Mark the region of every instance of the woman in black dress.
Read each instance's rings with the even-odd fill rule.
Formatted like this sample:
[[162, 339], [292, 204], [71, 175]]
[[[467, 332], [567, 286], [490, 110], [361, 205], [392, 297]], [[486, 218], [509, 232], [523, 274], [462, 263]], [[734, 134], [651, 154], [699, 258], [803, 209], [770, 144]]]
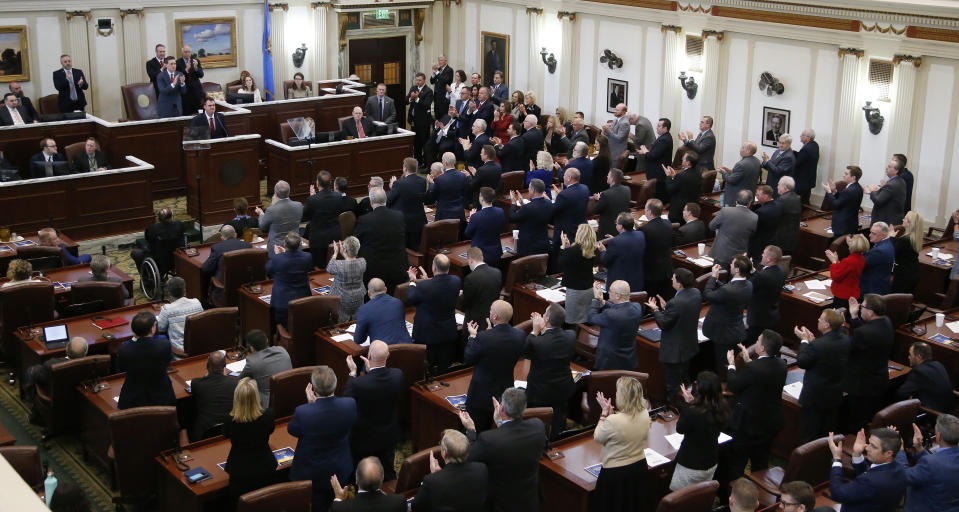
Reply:
[[891, 288], [892, 293], [913, 293], [919, 281], [919, 253], [922, 249], [923, 239], [922, 219], [916, 211], [910, 211], [904, 216], [901, 228], [898, 233], [894, 234], [892, 240], [895, 251], [895, 262], [892, 274], [893, 278]]
[[592, 183], [586, 184], [590, 189], [590, 193], [599, 193], [608, 189], [607, 178], [611, 165], [611, 158], [608, 139], [604, 134], [598, 134], [594, 142], [594, 149], [597, 154], [592, 160], [593, 168]]
[[230, 439], [232, 446], [224, 468], [230, 476], [229, 487], [231, 499], [235, 505], [242, 494], [270, 485], [275, 482], [277, 463], [269, 443], [270, 436], [274, 430], [275, 415], [272, 409], [263, 410], [260, 405], [258, 389], [256, 381], [250, 378], [244, 378], [238, 383], [234, 393], [234, 402], [229, 421], [224, 424], [223, 431], [224, 436]]
[[586, 323], [593, 296], [593, 268], [596, 249], [596, 236], [589, 224], [579, 224], [575, 238], [575, 243], [571, 244], [565, 233], [561, 233], [561, 240], [562, 244], [559, 259], [559, 268], [563, 275], [561, 284], [566, 288], [566, 324]]
[[682, 408], [675, 432], [685, 435], [675, 459], [676, 463], [669, 490], [675, 491], [694, 483], [711, 480], [715, 473], [718, 461], [718, 437], [729, 416], [729, 408], [722, 394], [721, 381], [716, 373], [709, 371], [702, 371], [697, 376], [697, 387], [695, 395], [683, 385], [681, 389], [686, 405]]

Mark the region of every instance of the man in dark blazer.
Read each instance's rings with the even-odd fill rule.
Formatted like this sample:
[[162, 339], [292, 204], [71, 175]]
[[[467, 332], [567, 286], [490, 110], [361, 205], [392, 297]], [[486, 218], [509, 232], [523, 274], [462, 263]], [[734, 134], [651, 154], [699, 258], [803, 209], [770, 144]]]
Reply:
[[788, 134], [782, 134], [778, 140], [778, 148], [770, 158], [764, 151], [762, 154], [762, 163], [761, 167], [767, 170], [767, 176], [765, 184], [770, 186], [778, 194], [778, 180], [785, 176], [793, 176], [795, 168], [795, 155], [791, 148], [792, 137]]
[[305, 203], [302, 215], [302, 221], [308, 222], [309, 237], [310, 247], [317, 248], [312, 251], [313, 266], [323, 270], [328, 262], [326, 249], [330, 243], [341, 238], [339, 216], [343, 211], [344, 203], [338, 199], [342, 196], [333, 190], [332, 177], [328, 171], [323, 170], [318, 172], [315, 184], [310, 186], [311, 195]]
[[865, 255], [865, 265], [860, 276], [860, 294], [875, 293], [881, 295], [890, 293], [891, 284], [889, 278], [893, 268], [895, 257], [895, 249], [892, 243], [890, 233], [890, 226], [883, 222], [872, 223], [869, 233], [869, 240], [873, 245]]
[[480, 190], [480, 210], [474, 210], [471, 214], [465, 230], [465, 237], [471, 240], [471, 247], [478, 247], [483, 251], [484, 261], [491, 265], [498, 265], [502, 256], [503, 250], [501, 242], [501, 235], [506, 224], [505, 214], [501, 208], [492, 206], [496, 199], [495, 191], [487, 186]]
[[261, 407], [265, 409], [269, 406], [271, 389], [270, 382], [272, 376], [283, 371], [292, 369], [291, 359], [285, 348], [278, 345], [269, 347], [269, 340], [265, 332], [258, 329], [253, 329], [246, 334], [243, 341], [251, 352], [246, 359], [246, 363], [239, 378], [249, 377], [257, 381], [257, 386], [259, 391]]
[[712, 129], [714, 119], [710, 116], [703, 116], [699, 123], [700, 132], [695, 138], [691, 137], [691, 132], [684, 133], [680, 133], [679, 137], [686, 147], [687, 147], [698, 155], [698, 160], [694, 164], [694, 168], [701, 174], [703, 171], [715, 169], [714, 159], [714, 155], [716, 147], [716, 139]]
[[589, 151], [588, 144], [578, 144], [572, 145], [570, 149], [573, 157], [563, 168], [574, 168], [580, 171], [580, 182], [586, 185], [590, 188], [590, 192], [594, 194], [603, 190], [608, 186], [608, 175], [600, 177], [594, 175], [594, 169], [592, 160], [588, 157]]
[[518, 238], [516, 242], [517, 257], [521, 257], [533, 254], [544, 254], [549, 252], [550, 246], [548, 231], [553, 215], [554, 205], [547, 198], [545, 193], [546, 187], [542, 180], [532, 179], [528, 188], [529, 201], [519, 208], [521, 197], [518, 191], [510, 191], [511, 203], [509, 220], [518, 227]]
[[907, 184], [899, 175], [903, 168], [899, 161], [894, 159], [887, 164], [886, 171], [887, 180], [883, 180], [879, 185], [871, 185], [865, 188], [863, 192], [868, 193], [873, 203], [872, 216], [872, 222], [885, 222], [891, 226], [901, 224], [905, 213], [904, 207], [907, 194]]
[[175, 405], [176, 399], [166, 367], [174, 360], [170, 342], [166, 337], [156, 335], [156, 319], [152, 311], [141, 311], [135, 315], [130, 324], [134, 336], [131, 340], [124, 342], [117, 353], [117, 371], [126, 373], [126, 377], [119, 395], [118, 408], [123, 409], [155, 405]]
[[789, 176], [784, 176], [779, 180], [778, 189], [779, 195], [774, 201], [780, 205], [781, 213], [776, 228], [774, 243], [781, 248], [784, 254], [790, 255], [794, 252], [799, 241], [802, 210], [801, 198], [795, 191], [795, 180]]
[[415, 82], [408, 92], [407, 101], [409, 106], [408, 119], [411, 129], [415, 132], [414, 147], [414, 157], [422, 164], [427, 164], [423, 158], [423, 149], [430, 132], [433, 118], [430, 113], [433, 101], [433, 90], [425, 84], [426, 80], [425, 74], [420, 72], [415, 74]]
[[908, 357], [911, 369], [904, 382], [897, 391], [896, 400], [905, 400], [911, 398], [918, 398], [923, 406], [941, 412], [954, 410], [956, 400], [948, 374], [942, 363], [934, 360], [931, 348], [926, 342], [914, 342], [909, 349]]
[[[464, 314], [464, 326], [472, 322], [476, 322], [480, 331], [487, 328], [486, 321], [492, 304], [499, 298], [502, 284], [502, 274], [499, 269], [485, 263], [482, 250], [477, 247], [471, 247], [467, 252], [467, 259], [470, 271], [463, 280], [463, 288], [461, 296], [461, 309]], [[464, 331], [464, 335], [469, 334]]]
[[863, 190], [859, 184], [862, 172], [858, 166], [847, 166], [843, 178], [846, 187], [840, 189], [831, 181], [824, 182], [823, 185], [826, 191], [826, 197], [831, 198], [833, 211], [831, 226], [833, 237], [837, 237], [846, 234], [850, 235], [859, 232], [859, 211], [863, 197]]
[[661, 296], [651, 296], [646, 303], [652, 311], [657, 325], [661, 332], [659, 352], [659, 360], [662, 365], [666, 388], [666, 397], [669, 404], [674, 406], [680, 404], [681, 385], [689, 382], [689, 363], [699, 351], [697, 330], [702, 301], [701, 291], [695, 287], [695, 277], [689, 269], [679, 268], [672, 275], [672, 285], [676, 293], [668, 302]]
[[482, 323], [489, 323], [490, 328], [480, 331], [477, 321], [466, 325], [469, 334], [464, 356], [464, 363], [474, 367], [466, 399], [466, 410], [474, 420], [477, 432], [482, 432], [492, 427], [493, 399], [513, 386], [514, 379], [513, 375], [514, 367], [524, 351], [526, 335], [523, 331], [510, 325], [514, 309], [507, 301], [497, 300], [491, 306], [488, 319], [483, 319]]
[[851, 339], [840, 330], [845, 318], [836, 310], [828, 309], [823, 311], [818, 320], [817, 329], [823, 334], [814, 340], [814, 334], [804, 326], [795, 328], [795, 333], [801, 342], [797, 357], [798, 366], [806, 371], [803, 380], [803, 387], [798, 401], [801, 407], [801, 442], [808, 442], [836, 430], [838, 410], [842, 399], [842, 385], [848, 359]]
[[[365, 106], [365, 113], [367, 117], [379, 122], [390, 124], [396, 122], [396, 109], [394, 100], [386, 95], [386, 85], [382, 83], [378, 83], [376, 89], [376, 95], [372, 96], [368, 98]], [[444, 110], [439, 110], [436, 116], [438, 118], [446, 114]]]
[[[184, 231], [181, 223], [173, 220], [173, 210], [169, 207], [163, 207], [156, 214], [157, 222], [147, 227], [144, 231], [143, 241], [137, 241], [136, 245], [131, 251], [131, 257], [134, 261], [137, 269], [141, 267], [145, 258], [161, 252], [161, 242], [179, 241], [178, 246], [185, 246]], [[217, 270], [218, 261], [209, 264], [205, 262], [201, 268], [201, 273], [204, 277], [204, 290], [208, 287], [208, 280]], [[211, 252], [206, 261], [215, 255], [211, 246]], [[215, 256], [219, 258], [222, 253]]]
[[500, 163], [496, 162], [496, 152], [492, 145], [484, 145], [480, 154], [482, 165], [477, 168], [470, 166], [466, 168], [470, 174], [471, 203], [473, 208], [479, 208], [479, 196], [481, 188], [487, 187], [495, 191], [498, 191], [501, 176], [503, 171]]
[[434, 121], [434, 126], [424, 147], [424, 157], [427, 162], [438, 162], [441, 158], [442, 153], [451, 152], [458, 154], [462, 154], [462, 147], [459, 141], [459, 134], [458, 129], [459, 123], [457, 118], [448, 114]]
[[431, 174], [427, 179], [431, 184], [426, 196], [426, 203], [435, 203], [436, 209], [435, 220], [456, 219], [465, 224], [465, 214], [464, 209], [470, 193], [468, 176], [456, 169], [456, 158], [454, 154], [447, 152], [442, 155], [442, 163], [445, 169], [443, 173], [434, 179]]
[[669, 198], [669, 206], [668, 217], [670, 223], [683, 223], [682, 210], [686, 204], [698, 202], [701, 194], [702, 177], [699, 170], [696, 166], [697, 160], [696, 153], [686, 152], [683, 157], [681, 170], [676, 170], [669, 166], [665, 169], [666, 179], [665, 177], [666, 192]]
[[751, 207], [757, 218], [756, 228], [749, 240], [747, 255], [756, 263], [762, 256], [762, 251], [768, 246], [775, 243], [776, 234], [782, 214], [783, 204], [774, 199], [774, 193], [771, 187], [767, 185], [759, 185], [756, 189], [755, 201]]
[[225, 123], [224, 115], [216, 112], [216, 105], [214, 99], [209, 97], [204, 99], [202, 103], [203, 111], [194, 116], [190, 123], [191, 130], [205, 134], [208, 130], [211, 138], [217, 138], [230, 137], [231, 135]]
[[486, 132], [487, 125], [485, 120], [477, 118], [471, 122], [471, 140], [466, 138], [462, 138], [458, 141], [463, 149], [463, 157], [467, 166], [477, 167], [482, 165], [483, 161], [481, 157], [481, 152], [484, 146], [490, 144], [490, 140]]
[[815, 131], [811, 129], [805, 129], [800, 136], [800, 140], [803, 144], [799, 151], [794, 151], [795, 155], [795, 189], [801, 200], [804, 205], [809, 204], [810, 194], [817, 181], [817, 174], [819, 158], [819, 146], [815, 140]]
[[507, 129], [507, 133], [510, 137], [506, 144], [502, 144], [500, 139], [494, 137], [492, 141], [495, 145], [497, 158], [499, 159], [503, 172], [520, 171], [518, 170], [526, 171], [529, 167], [528, 156], [526, 152], [524, 139], [518, 135], [522, 130], [523, 124], [513, 121]]
[[357, 404], [358, 418], [351, 435], [351, 453], [355, 462], [372, 455], [382, 462], [387, 480], [394, 480], [396, 476], [394, 465], [395, 446], [398, 440], [399, 432], [397, 413], [397, 406], [400, 396], [404, 389], [404, 379], [402, 369], [386, 367], [390, 347], [382, 340], [375, 340], [370, 343], [368, 357], [360, 356], [365, 366], [365, 373], [358, 376], [358, 368], [352, 356], [346, 358], [349, 377], [345, 385], [343, 396], [354, 398]]
[[185, 82], [186, 78], [183, 74], [176, 71], [176, 60], [171, 56], [167, 56], [165, 64], [166, 68], [157, 75], [156, 80], [158, 90], [157, 107], [158, 118], [167, 118], [185, 115], [182, 103], [182, 97], [186, 92]]
[[290, 232], [285, 237], [283, 243], [274, 246], [275, 257], [269, 258], [266, 264], [266, 272], [273, 280], [270, 307], [274, 315], [275, 323], [287, 328], [287, 321], [288, 305], [290, 301], [311, 296], [309, 275], [314, 269], [313, 256], [301, 249], [302, 239], [296, 232]]
[[616, 229], [616, 219], [619, 214], [628, 210], [631, 198], [631, 193], [629, 187], [622, 184], [623, 172], [618, 169], [611, 169], [607, 175], [607, 183], [609, 188], [599, 193], [594, 193], [592, 197], [595, 201], [592, 213], [599, 215], [597, 238], [602, 239], [608, 235], [613, 237], [618, 233]]
[[669, 132], [672, 124], [668, 118], [659, 118], [656, 127], [657, 138], [649, 148], [642, 144], [637, 151], [644, 159], [647, 180], [657, 179], [655, 197], [663, 201], [667, 200], [665, 167], [670, 166], [672, 161], [673, 139]]
[[428, 223], [425, 215], [424, 204], [428, 186], [427, 180], [417, 174], [418, 162], [413, 158], [408, 157], [403, 159], [403, 176], [397, 179], [394, 175], [390, 180], [390, 187], [386, 204], [388, 208], [402, 212], [405, 224], [406, 242], [406, 247], [415, 250], [419, 250], [422, 228]]
[[842, 458], [843, 454], [842, 443], [836, 441], [830, 431], [828, 444], [833, 457], [830, 473], [829, 495], [834, 501], [842, 503], [842, 512], [873, 512], [897, 510], [906, 490], [906, 474], [903, 467], [895, 460], [896, 454], [900, 451], [902, 444], [899, 433], [890, 428], [873, 428], [867, 438], [865, 431], [860, 430], [853, 445], [852, 456], [852, 464], [857, 476], [850, 482], [844, 481]]
[[712, 341], [714, 351], [716, 372], [721, 376], [724, 372], [727, 351], [746, 340], [746, 331], [744, 323], [744, 313], [752, 295], [752, 284], [746, 279], [751, 270], [751, 262], [743, 255], [736, 255], [730, 265], [730, 281], [723, 285], [719, 280], [720, 265], [714, 265], [703, 292], [703, 299], [710, 303], [702, 328], [703, 334]]
[[717, 234], [708, 254], [720, 265], [727, 266], [734, 255], [747, 252], [749, 240], [756, 230], [758, 219], [757, 215], [748, 209], [753, 196], [751, 191], [741, 190], [734, 205], [727, 205], [718, 211], [709, 224], [709, 228]]
[[323, 365], [314, 368], [306, 391], [308, 403], [297, 407], [287, 428], [290, 435], [298, 438], [295, 455], [290, 472], [290, 480], [313, 480], [313, 509], [323, 511], [327, 510], [334, 496], [330, 478], [335, 475], [338, 481], [346, 482], [353, 468], [353, 463], [350, 450], [349, 436], [358, 419], [357, 405], [353, 398], [341, 398], [333, 396], [337, 380], [335, 373], [327, 366]]
[[645, 261], [646, 241], [644, 232], [634, 229], [634, 220], [631, 214], [623, 211], [617, 218], [617, 235], [597, 244], [601, 257], [602, 264], [607, 270], [607, 284], [621, 279], [629, 284], [629, 289], [639, 291], [645, 289], [644, 272], [644, 264], [636, 264], [640, 261]]
[[447, 110], [449, 103], [447, 96], [448, 91], [447, 87], [452, 84], [454, 77], [454, 71], [448, 64], [446, 56], [440, 55], [437, 59], [437, 63], [432, 66], [432, 73], [429, 80], [435, 91], [434, 98], [434, 115], [438, 117], [444, 114]]
[[15, 94], [11, 92], [4, 94], [4, 104], [0, 109], [0, 126], [14, 126], [21, 122], [24, 125], [39, 122], [28, 111], [26, 107], [19, 103]]
[[888, 359], [893, 350], [894, 336], [894, 329], [890, 320], [885, 314], [886, 302], [881, 296], [874, 294], [866, 294], [861, 305], [854, 296], [849, 298], [851, 346], [843, 390], [846, 394], [845, 398], [846, 426], [843, 431], [855, 431], [864, 427], [885, 404], [884, 400], [889, 382], [888, 373]]
[[757, 148], [755, 143], [747, 141], [742, 144], [739, 153], [741, 158], [731, 169], [727, 167], [722, 167], [718, 170], [723, 175], [725, 184], [724, 201], [724, 206], [731, 206], [735, 204], [736, 198], [740, 190], [755, 190], [761, 174], [760, 160], [755, 157]]
[[469, 113], [470, 109], [475, 106], [475, 101], [471, 99], [469, 89], [464, 87], [460, 89], [460, 99], [457, 99], [448, 111], [450, 117], [455, 120], [455, 132], [458, 138], [468, 138], [471, 132], [472, 124]]
[[19, 82], [10, 82], [8, 87], [10, 92], [14, 94], [20, 105], [27, 113], [34, 122], [39, 122], [40, 116], [29, 97], [24, 94], [22, 86]]
[[685, 223], [678, 228], [673, 234], [673, 247], [699, 242], [708, 238], [708, 234], [706, 226], [699, 218], [701, 211], [698, 203], [688, 203], [684, 206], [683, 213], [683, 218]]
[[388, 345], [411, 342], [410, 334], [407, 328], [405, 316], [405, 309], [402, 301], [388, 294], [384, 282], [378, 278], [372, 278], [367, 286], [368, 301], [357, 310], [356, 328], [353, 337], [356, 344], [361, 344], [369, 340], [381, 340]]
[[418, 512], [452, 511], [471, 512], [482, 512], [486, 510], [486, 504], [489, 477], [486, 465], [476, 461], [467, 461], [469, 455], [470, 443], [467, 437], [459, 431], [446, 429], [440, 442], [440, 455], [445, 464], [442, 468], [431, 452], [430, 463], [431, 473], [425, 476], [419, 489], [411, 504], [411, 511]]
[[613, 281], [609, 286], [609, 302], [603, 299], [602, 286], [597, 283], [594, 287], [594, 299], [591, 304], [588, 321], [601, 328], [597, 344], [595, 370], [634, 370], [638, 364], [636, 350], [636, 333], [642, 318], [642, 308], [640, 304], [631, 302], [629, 297], [630, 287], [626, 281]]
[[219, 266], [219, 262], [224, 254], [236, 250], [253, 248], [251, 244], [238, 238], [235, 230], [230, 224], [226, 224], [221, 227], [220, 232], [222, 241], [214, 244], [210, 247], [210, 254], [204, 262], [201, 268], [201, 272], [208, 277], [216, 276], [219, 280], [222, 276], [222, 270]]
[[364, 112], [361, 107], [357, 106], [352, 109], [352, 118], [344, 120], [341, 126], [341, 139], [354, 138], [367, 138], [375, 135], [375, 129], [371, 120], [364, 116]]
[[233, 407], [233, 395], [238, 382], [237, 378], [225, 374], [226, 355], [221, 351], [214, 351], [209, 354], [206, 365], [207, 375], [193, 379], [190, 384], [190, 391], [196, 403], [197, 416], [189, 436], [191, 443], [203, 439], [203, 434], [216, 425], [226, 423], [230, 418], [229, 414]]
[[75, 155], [71, 164], [72, 173], [85, 173], [109, 169], [109, 164], [105, 154], [100, 149], [97, 140], [93, 137], [88, 137], [85, 143], [84, 152]]
[[[635, 290], [645, 289], [651, 298], [660, 295], [667, 299], [671, 297], [674, 291], [671, 285], [671, 277], [673, 273], [671, 247], [673, 232], [670, 221], [662, 218], [662, 203], [657, 199], [647, 199], [644, 213], [648, 220], [639, 230], [644, 234], [646, 246], [643, 257], [643, 284], [644, 288], [634, 288], [631, 282], [631, 288]], [[691, 168], [684, 172], [694, 173], [698, 171]]]
[[733, 437], [730, 447], [730, 467], [727, 476], [732, 481], [742, 476], [748, 460], [752, 471], [764, 469], [769, 465], [771, 443], [784, 425], [782, 391], [786, 381], [787, 367], [785, 361], [778, 355], [783, 341], [777, 332], [768, 329], [763, 331], [755, 348], [756, 360], [751, 359], [748, 349], [741, 345], [739, 352], [743, 360], [742, 368], [738, 371], [735, 364], [735, 349], [727, 351], [727, 388], [737, 398], [730, 424]]
[[526, 165], [520, 169], [508, 169], [511, 170], [526, 170], [530, 162], [536, 166], [536, 156], [538, 152], [544, 150], [545, 135], [537, 126], [538, 120], [536, 116], [531, 114], [526, 116], [523, 122], [523, 129], [525, 130], [520, 136], [524, 146]]
[[40, 145], [41, 151], [33, 155], [30, 159], [30, 165], [31, 177], [38, 178], [53, 176], [58, 176], [70, 174], [69, 163], [65, 157], [57, 151], [57, 146], [56, 141], [52, 138], [47, 137], [40, 140]]
[[412, 335], [414, 343], [427, 344], [427, 360], [432, 376], [446, 372], [452, 362], [453, 348], [457, 338], [457, 325], [455, 319], [455, 308], [459, 295], [461, 281], [459, 277], [449, 274], [450, 262], [448, 257], [438, 253], [433, 259], [432, 268], [433, 277], [429, 278], [421, 266], [418, 270], [411, 267], [408, 272], [410, 284], [407, 294], [407, 305], [416, 307]]
[[485, 132], [488, 136], [492, 134], [492, 124], [496, 107], [489, 97], [489, 89], [486, 87], [480, 87], [477, 97], [477, 101], [471, 104], [471, 108], [468, 112], [468, 118], [470, 126], [473, 126], [476, 120], [481, 119], [485, 122]]
[[[899, 173], [900, 178], [904, 180], [906, 184], [906, 200], [904, 206], [904, 211], [908, 212], [912, 210], [912, 197], [914, 185], [914, 174], [906, 167], [907, 163], [907, 157], [903, 154], [894, 154], [892, 159], [901, 163], [902, 169]], [[34, 118], [38, 117], [32, 113]], [[29, 97], [25, 99], [29, 102]], [[17, 97], [21, 97], [19, 93]]]
[[[557, 248], [561, 247], [561, 233], [565, 234], [570, 240], [574, 240], [579, 225], [587, 222], [586, 213], [590, 196], [588, 187], [580, 182], [580, 172], [576, 169], [571, 168], [566, 170], [563, 176], [564, 188], [560, 191], [554, 186], [554, 204], [552, 222], [554, 227], [552, 247]], [[559, 250], [554, 250], [551, 254], [551, 267], [555, 268], [558, 258]]]
[[574, 383], [570, 369], [570, 364], [575, 352], [576, 337], [574, 331], [562, 329], [565, 322], [565, 311], [559, 304], [553, 303], [548, 306], [542, 315], [536, 312], [532, 313], [532, 331], [526, 339], [523, 355], [530, 361], [530, 368], [527, 378], [527, 392], [529, 405], [533, 407], [553, 407], [553, 413], [550, 438], [554, 438], [566, 429], [567, 403], [574, 390]]
[[583, 142], [589, 146], [589, 135], [585, 127], [585, 124], [583, 119], [579, 117], [574, 117], [571, 122], [573, 130], [567, 134], [570, 146], [575, 148], [575, 145], [579, 142]]
[[374, 211], [360, 217], [357, 221], [354, 233], [361, 243], [359, 256], [366, 259], [367, 265], [363, 280], [367, 282], [374, 277], [382, 278], [390, 294], [398, 284], [405, 281], [408, 262], [406, 250], [404, 213], [386, 208], [386, 194], [382, 188], [375, 188], [369, 191], [370, 203]]
[[357, 494], [351, 499], [347, 499], [347, 494], [340, 484], [338, 479], [334, 474], [333, 491], [336, 499], [330, 508], [331, 512], [405, 512], [407, 508], [406, 498], [401, 494], [387, 494], [381, 489], [384, 478], [389, 476], [384, 474], [384, 467], [380, 460], [375, 457], [366, 457], [358, 461], [355, 478], [356, 478]]
[[184, 46], [181, 50], [181, 57], [176, 60], [176, 71], [184, 75], [185, 79], [185, 93], [182, 99], [183, 111], [184, 115], [189, 115], [201, 109], [205, 95], [202, 84], [202, 80], [204, 73], [201, 62], [193, 54], [190, 46]]
[[782, 288], [785, 283], [785, 273], [779, 265], [782, 255], [781, 249], [773, 245], [767, 245], [762, 252], [760, 261], [756, 266], [757, 270], [750, 275], [749, 280], [752, 284], [752, 295], [747, 308], [747, 346], [752, 344], [764, 330], [769, 329], [775, 330], [780, 320], [779, 304]]
[[86, 80], [83, 71], [72, 67], [72, 59], [70, 55], [62, 55], [60, 58], [61, 68], [53, 72], [53, 78], [54, 86], [58, 92], [58, 106], [61, 113], [68, 113], [76, 111], [84, 111], [87, 104], [84, 92], [89, 88], [89, 84]]
[[[930, 452], [923, 448], [923, 432], [913, 423], [912, 441], [914, 458], [919, 460], [910, 468], [905, 450], [900, 450], [896, 456], [896, 460], [904, 469], [907, 485], [904, 512], [914, 512], [954, 510], [959, 504], [959, 488], [955, 484], [955, 476], [959, 472], [959, 420], [953, 414], [942, 414], [937, 417], [935, 424], [935, 432]], [[902, 433], [904, 441], [909, 439], [907, 432]]]
[[466, 434], [472, 443], [470, 460], [487, 465], [489, 478], [487, 510], [498, 511], [530, 511], [539, 509], [539, 462], [548, 443], [543, 422], [537, 418], [523, 419], [527, 403], [526, 394], [522, 389], [510, 388], [503, 392], [501, 400], [494, 405], [493, 419], [503, 421], [500, 426], [477, 435], [473, 419], [465, 412], [460, 412], [460, 419], [466, 429]]
[[151, 82], [158, 98], [159, 94], [156, 81], [156, 76], [165, 69], [166, 49], [165, 45], [161, 44], [157, 44], [155, 47], [155, 57], [148, 60], [145, 65], [149, 81]]

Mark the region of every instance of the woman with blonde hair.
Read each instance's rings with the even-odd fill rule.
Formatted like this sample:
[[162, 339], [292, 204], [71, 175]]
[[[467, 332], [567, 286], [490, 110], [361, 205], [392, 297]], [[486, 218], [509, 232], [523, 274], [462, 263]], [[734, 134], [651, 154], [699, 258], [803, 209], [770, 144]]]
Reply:
[[895, 260], [892, 275], [891, 293], [913, 293], [919, 281], [919, 254], [922, 249], [923, 239], [923, 220], [915, 210], [906, 213], [903, 219], [902, 224], [894, 229], [892, 240], [895, 251]]
[[[360, 241], [352, 235], [341, 241], [335, 241], [333, 254], [326, 268], [327, 272], [333, 275], [333, 282], [331, 294], [340, 297], [339, 322], [355, 320], [357, 310], [363, 303], [366, 290], [363, 284], [363, 278], [366, 268], [366, 259], [358, 256]], [[345, 257], [342, 261], [336, 258], [341, 254]]]
[[647, 469], [645, 454], [651, 422], [644, 397], [643, 385], [634, 377], [619, 377], [616, 383], [615, 408], [612, 400], [605, 397], [602, 392], [597, 392], [596, 398], [602, 410], [600, 418], [594, 431], [594, 440], [602, 445], [600, 461], [602, 465], [595, 487], [598, 510], [647, 511], [646, 485]]
[[237, 92], [237, 94], [251, 94], [253, 97], [253, 103], [259, 103], [263, 101], [259, 90], [257, 89], [254, 78], [249, 74], [241, 78], [241, 88]]
[[849, 255], [840, 261], [836, 252], [828, 250], [824, 254], [830, 262], [830, 272], [832, 281], [831, 290], [834, 298], [832, 308], [848, 308], [848, 301], [850, 297], [859, 298], [860, 294], [859, 286], [861, 274], [865, 266], [864, 254], [869, 250], [869, 241], [861, 234], [847, 235], [846, 241], [849, 251]]
[[542, 114], [541, 108], [536, 104], [536, 93], [531, 90], [525, 93], [524, 97], [524, 101], [521, 105], [521, 109], [523, 112], [523, 118], [527, 115], [535, 115], [538, 120], [537, 124], [542, 126], [542, 120], [541, 116]]
[[31, 281], [32, 273], [32, 266], [29, 261], [21, 259], [14, 259], [9, 263], [6, 277], [10, 280], [0, 285], [0, 287], [4, 288]]
[[568, 140], [564, 139], [565, 131], [557, 116], [548, 116], [545, 129], [544, 139], [546, 150], [553, 156], [561, 154], [568, 155], [570, 150]]
[[223, 435], [231, 440], [231, 447], [224, 470], [230, 475], [229, 482], [230, 495], [234, 505], [242, 494], [271, 484], [275, 481], [277, 463], [269, 443], [270, 436], [274, 430], [275, 415], [272, 409], [261, 409], [256, 380], [247, 377], [240, 380], [234, 391], [233, 408], [230, 412], [230, 418], [223, 426]]
[[547, 197], [552, 199], [551, 190], [551, 186], [553, 178], [553, 157], [546, 151], [538, 151], [536, 158], [536, 165], [530, 164], [530, 171], [526, 173], [525, 185], [528, 189], [530, 182], [534, 179], [538, 179], [542, 180], [546, 188]]
[[571, 243], [565, 233], [561, 233], [561, 250], [559, 258], [559, 266], [563, 275], [561, 284], [566, 288], [566, 323], [573, 324], [586, 322], [593, 297], [593, 268], [597, 242], [594, 230], [586, 222], [578, 226], [575, 237], [575, 243]]

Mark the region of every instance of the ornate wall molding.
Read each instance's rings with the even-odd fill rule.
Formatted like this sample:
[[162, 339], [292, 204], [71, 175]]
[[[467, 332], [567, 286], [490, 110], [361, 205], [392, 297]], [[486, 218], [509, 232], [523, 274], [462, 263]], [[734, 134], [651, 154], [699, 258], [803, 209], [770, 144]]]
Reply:
[[674, 25], [662, 25], [660, 30], [664, 33], [668, 31], [671, 31], [677, 34], [681, 34], [682, 32], [682, 27]]
[[878, 23], [875, 23], [871, 25], [867, 25], [861, 22], [861, 27], [863, 31], [870, 32], [878, 32], [884, 34], [891, 33], [897, 35], [902, 35], [906, 33], [907, 27], [904, 26], [902, 29], [898, 29], [893, 25], [889, 25], [885, 27], [880, 27]]
[[894, 65], [898, 65], [902, 62], [910, 62], [917, 68], [921, 66], [922, 62], [922, 56], [918, 57], [910, 55], [894, 55], [893, 60]]
[[676, 11], [679, 7], [677, 1], [665, 0], [586, 0], [592, 2], [628, 6], [649, 9], [672, 11]]
[[135, 15], [138, 17], [142, 18], [144, 14], [142, 7], [141, 9], [125, 9], [120, 11], [120, 15], [121, 19], [125, 18], [128, 15]]
[[311, 8], [316, 9], [320, 7], [324, 7], [328, 10], [332, 8], [334, 3], [330, 2], [311, 2]]
[[709, 30], [703, 30], [701, 36], [704, 40], [710, 37], [716, 37], [717, 41], [723, 41], [726, 32], [721, 31]]
[[269, 4], [269, 9], [271, 12], [277, 9], [281, 9], [285, 12], [288, 12], [289, 8], [289, 4], [283, 3], [276, 3], [274, 4]]
[[92, 20], [92, 15], [90, 11], [66, 11], [66, 18], [68, 21], [75, 17], [84, 17], [88, 21]]
[[782, 12], [767, 10], [746, 9], [722, 6], [713, 6], [709, 13], [714, 16], [773, 23], [846, 31], [853, 32], [859, 32], [861, 23], [857, 20], [853, 20]]
[[691, 3], [685, 6], [677, 3], [678, 9], [684, 12], [697, 12], [707, 14], [711, 11], [709, 7], [703, 7], [701, 4], [694, 7]]
[[541, 15], [543, 14], [543, 10], [544, 9], [540, 8], [527, 7], [526, 10], [526, 14], [528, 15], [533, 14], [537, 15]]
[[858, 58], [862, 58], [864, 55], [864, 49], [848, 48], [842, 48], [842, 47], [838, 49], [838, 55], [841, 60], [845, 55], [854, 55]]
[[564, 17], [569, 19], [570, 22], [575, 21], [576, 16], [575, 12], [574, 12], [561, 11], [557, 13], [557, 18], [561, 21]]

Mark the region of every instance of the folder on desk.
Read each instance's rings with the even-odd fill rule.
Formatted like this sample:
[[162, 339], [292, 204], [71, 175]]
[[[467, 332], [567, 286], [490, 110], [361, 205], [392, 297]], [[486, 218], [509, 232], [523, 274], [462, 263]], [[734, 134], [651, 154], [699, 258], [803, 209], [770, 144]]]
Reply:
[[602, 464], [601, 463], [585, 467], [584, 469], [593, 476], [598, 478], [600, 472], [602, 468]]
[[286, 464], [292, 462], [295, 454], [294, 450], [290, 447], [285, 447], [273, 451], [274, 456], [278, 464], [281, 465]]
[[95, 326], [102, 330], [104, 329], [108, 329], [122, 325], [127, 324], [128, 320], [122, 317], [116, 317], [111, 319], [103, 318], [97, 319], [92, 322]]
[[322, 287], [313, 288], [312, 291], [317, 294], [320, 295], [329, 295], [331, 292], [331, 286], [320, 286]]
[[24, 247], [28, 246], [37, 245], [31, 240], [23, 240], [14, 242], [12, 243], [17, 247]]

